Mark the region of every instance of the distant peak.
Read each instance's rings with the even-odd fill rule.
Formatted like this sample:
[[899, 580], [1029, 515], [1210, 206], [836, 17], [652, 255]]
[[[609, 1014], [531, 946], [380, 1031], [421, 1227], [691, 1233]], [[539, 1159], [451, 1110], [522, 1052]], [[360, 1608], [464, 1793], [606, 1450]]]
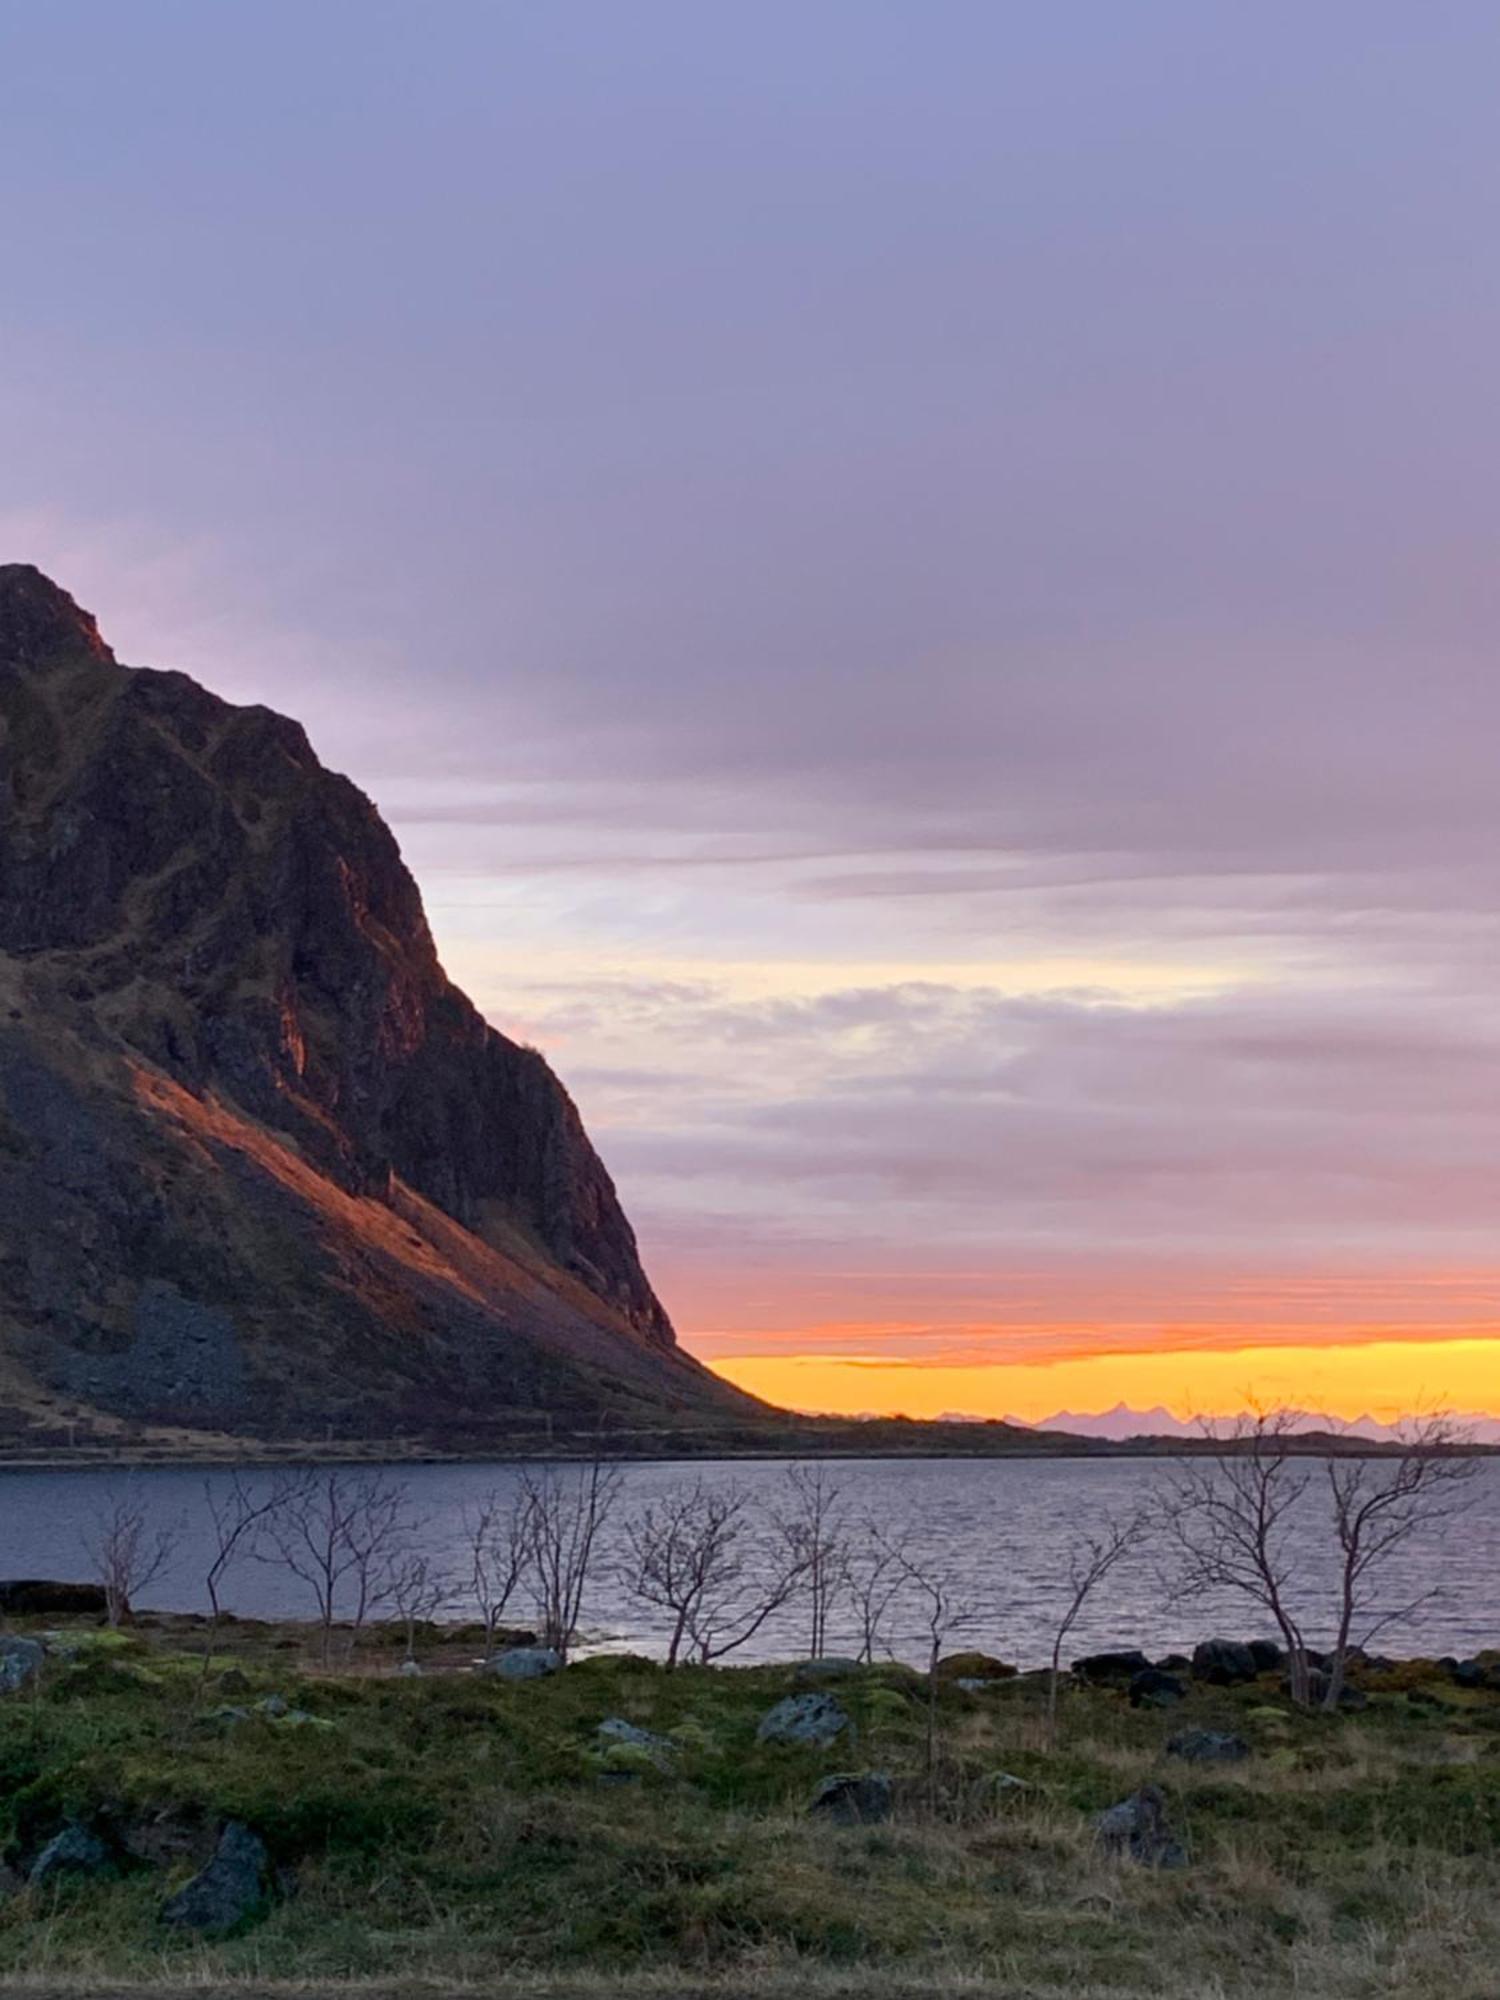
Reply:
[[0, 564], [0, 662], [36, 667], [83, 654], [98, 661], [113, 661], [113, 654], [100, 635], [94, 618], [80, 607], [70, 595], [30, 563]]

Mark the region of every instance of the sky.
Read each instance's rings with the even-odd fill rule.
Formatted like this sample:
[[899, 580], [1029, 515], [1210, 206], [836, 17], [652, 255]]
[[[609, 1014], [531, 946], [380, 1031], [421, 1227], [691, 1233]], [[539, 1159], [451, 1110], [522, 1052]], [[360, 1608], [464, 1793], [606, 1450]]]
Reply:
[[1234, 1409], [1250, 1394], [1358, 1415], [1445, 1404], [1500, 1413], [1500, 796], [1499, 138], [1500, 12], [1485, 3], [925, 0], [258, 2], [0, 0], [0, 559], [37, 561], [96, 613], [118, 653], [290, 711], [385, 810], [418, 877], [447, 966], [500, 1027], [545, 1048], [583, 1108], [685, 1343], [749, 1388], [808, 1408], [1043, 1417], [1059, 1408]]

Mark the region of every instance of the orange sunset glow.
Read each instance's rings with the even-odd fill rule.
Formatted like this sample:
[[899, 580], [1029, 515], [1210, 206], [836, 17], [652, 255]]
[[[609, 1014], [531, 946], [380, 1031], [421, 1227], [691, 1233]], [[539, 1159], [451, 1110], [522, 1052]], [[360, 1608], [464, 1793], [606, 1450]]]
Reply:
[[856, 1354], [731, 1354], [717, 1357], [716, 1367], [737, 1385], [768, 1400], [803, 1410], [839, 1414], [900, 1414], [922, 1418], [952, 1415], [1040, 1421], [1063, 1410], [1098, 1412], [1122, 1403], [1139, 1410], [1161, 1405], [1180, 1420], [1238, 1414], [1251, 1398], [1349, 1421], [1368, 1415], [1384, 1423], [1435, 1406], [1473, 1413], [1496, 1410], [1500, 1340], [1438, 1340], [1427, 1342], [1374, 1341], [1363, 1345], [1234, 1346], [1222, 1349], [1124, 1352], [1032, 1363], [956, 1364], [937, 1359], [907, 1362]]

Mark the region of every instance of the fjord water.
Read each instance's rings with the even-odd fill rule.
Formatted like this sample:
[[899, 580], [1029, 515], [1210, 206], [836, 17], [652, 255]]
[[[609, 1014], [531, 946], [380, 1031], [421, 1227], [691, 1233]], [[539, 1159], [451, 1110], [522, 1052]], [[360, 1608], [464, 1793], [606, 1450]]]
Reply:
[[[1159, 1492], [1164, 1468], [1160, 1460], [1019, 1458], [827, 1462], [824, 1470], [846, 1516], [877, 1518], [888, 1533], [905, 1533], [929, 1567], [949, 1580], [971, 1614], [945, 1648], [979, 1648], [1028, 1666], [1044, 1662], [1064, 1602], [1069, 1543], [1079, 1534], [1131, 1515]], [[141, 1609], [206, 1609], [203, 1578], [212, 1554], [204, 1485], [224, 1486], [229, 1473], [153, 1466], [130, 1472], [117, 1468], [0, 1470], [0, 1576], [78, 1578], [90, 1574], [85, 1544], [101, 1511], [127, 1492], [180, 1536], [170, 1567], [140, 1598]], [[1375, 1643], [1389, 1653], [1465, 1655], [1500, 1641], [1500, 1458], [1482, 1460], [1460, 1517], [1423, 1527], [1381, 1575], [1378, 1610], [1394, 1616]], [[1172, 1601], [1166, 1548], [1152, 1543], [1110, 1578], [1069, 1639], [1068, 1656], [1107, 1646], [1137, 1646], [1156, 1655], [1214, 1635], [1261, 1636], [1265, 1618], [1230, 1595]], [[583, 1636], [594, 1648], [659, 1653], [665, 1619], [629, 1594], [618, 1525], [632, 1510], [683, 1479], [731, 1482], [773, 1505], [787, 1477], [784, 1462], [629, 1464], [584, 1609]], [[417, 1547], [453, 1567], [460, 1581], [450, 1616], [464, 1618], [464, 1514], [492, 1489], [512, 1489], [519, 1473], [515, 1465], [467, 1464], [386, 1467], [409, 1491]], [[225, 1607], [245, 1617], [290, 1618], [313, 1615], [306, 1587], [278, 1563], [247, 1561], [230, 1574]], [[1335, 1569], [1334, 1551], [1307, 1508], [1301, 1527], [1306, 1555], [1298, 1562], [1312, 1643], [1325, 1642]], [[735, 1659], [746, 1662], [806, 1655], [805, 1614], [795, 1606], [771, 1619]], [[912, 1605], [887, 1636], [890, 1651], [915, 1663], [926, 1655], [919, 1607]], [[853, 1636], [841, 1619], [830, 1635], [829, 1650], [848, 1650]], [[528, 1606], [517, 1603], [505, 1622], [524, 1625]], [[253, 1489], [266, 1476], [243, 1475]]]

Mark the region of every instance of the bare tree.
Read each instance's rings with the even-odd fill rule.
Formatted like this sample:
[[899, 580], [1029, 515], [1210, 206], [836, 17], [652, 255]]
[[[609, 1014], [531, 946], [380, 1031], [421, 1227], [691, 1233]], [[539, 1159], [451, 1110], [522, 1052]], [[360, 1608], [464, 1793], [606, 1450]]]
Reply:
[[910, 1540], [906, 1534], [888, 1536], [872, 1518], [866, 1517], [850, 1537], [844, 1556], [845, 1589], [852, 1609], [858, 1643], [858, 1659], [868, 1665], [884, 1645], [887, 1620], [908, 1581], [900, 1563]]
[[[1167, 1481], [1167, 1526], [1181, 1558], [1180, 1590], [1220, 1587], [1238, 1591], [1272, 1616], [1287, 1648], [1289, 1689], [1298, 1704], [1337, 1708], [1353, 1648], [1432, 1597], [1432, 1589], [1396, 1608], [1377, 1613], [1378, 1578], [1393, 1556], [1418, 1532], [1461, 1511], [1469, 1499], [1463, 1489], [1477, 1467], [1466, 1433], [1447, 1415], [1414, 1419], [1394, 1452], [1356, 1448], [1315, 1454], [1296, 1438], [1307, 1419], [1292, 1411], [1253, 1411], [1223, 1434], [1207, 1431], [1217, 1447], [1205, 1460], [1181, 1466]], [[1327, 1678], [1312, 1671], [1303, 1609], [1312, 1590], [1311, 1557], [1331, 1542], [1337, 1558], [1337, 1579], [1328, 1622], [1334, 1636]], [[1327, 1509], [1314, 1505], [1321, 1484]]]
[[1253, 1409], [1223, 1431], [1205, 1424], [1204, 1434], [1214, 1448], [1203, 1457], [1183, 1460], [1165, 1475], [1160, 1500], [1162, 1522], [1177, 1557], [1177, 1598], [1222, 1588], [1248, 1599], [1271, 1617], [1281, 1635], [1287, 1657], [1290, 1690], [1296, 1703], [1308, 1705], [1311, 1683], [1307, 1643], [1293, 1597], [1295, 1586], [1305, 1579], [1305, 1538], [1297, 1539], [1299, 1511], [1314, 1477], [1315, 1463], [1293, 1443], [1300, 1421], [1296, 1412]]
[[624, 1525], [628, 1586], [639, 1598], [671, 1614], [666, 1666], [676, 1668], [685, 1651], [698, 1664], [706, 1664], [744, 1645], [796, 1592], [806, 1573], [807, 1556], [800, 1542], [783, 1534], [780, 1522], [757, 1523], [749, 1495], [734, 1484], [709, 1485], [700, 1479], [670, 1488]]
[[1399, 1456], [1329, 1458], [1326, 1463], [1331, 1515], [1340, 1557], [1335, 1635], [1323, 1705], [1335, 1710], [1342, 1695], [1357, 1623], [1362, 1646], [1380, 1630], [1407, 1615], [1435, 1595], [1435, 1585], [1412, 1601], [1378, 1613], [1374, 1604], [1380, 1571], [1415, 1533], [1462, 1512], [1473, 1500], [1465, 1489], [1478, 1468], [1470, 1434], [1445, 1414], [1413, 1419], [1403, 1430]]
[[618, 1498], [621, 1480], [619, 1468], [596, 1457], [585, 1465], [567, 1468], [548, 1466], [521, 1474], [524, 1513], [525, 1579], [539, 1619], [543, 1643], [565, 1657], [576, 1630], [601, 1533]]
[[201, 1677], [208, 1676], [216, 1637], [223, 1614], [222, 1595], [224, 1580], [235, 1565], [252, 1553], [267, 1521], [284, 1505], [290, 1482], [285, 1475], [278, 1476], [257, 1496], [252, 1494], [235, 1471], [226, 1490], [220, 1490], [212, 1478], [203, 1481], [203, 1511], [211, 1529], [210, 1560], [203, 1579], [210, 1606], [210, 1616], [206, 1635]]
[[480, 1613], [484, 1631], [484, 1661], [492, 1660], [498, 1624], [520, 1587], [526, 1573], [529, 1556], [529, 1505], [524, 1486], [507, 1495], [493, 1488], [475, 1505], [465, 1509], [463, 1519], [471, 1592]]
[[1077, 1536], [1069, 1548], [1067, 1562], [1067, 1598], [1054, 1635], [1050, 1659], [1046, 1712], [1047, 1746], [1056, 1748], [1062, 1651], [1092, 1595], [1110, 1575], [1143, 1541], [1150, 1527], [1149, 1514], [1136, 1513], [1124, 1521], [1107, 1525], [1102, 1531]]
[[892, 1542], [887, 1545], [901, 1575], [904, 1591], [914, 1602], [926, 1643], [926, 1715], [924, 1737], [924, 1763], [929, 1810], [936, 1808], [939, 1695], [939, 1672], [943, 1651], [951, 1637], [973, 1622], [973, 1608], [959, 1593], [953, 1577], [945, 1568], [910, 1551], [909, 1544]]
[[395, 1568], [404, 1554], [410, 1522], [406, 1512], [406, 1488], [377, 1474], [330, 1468], [304, 1475], [287, 1488], [277, 1509], [268, 1517], [266, 1537], [275, 1553], [270, 1556], [262, 1545], [254, 1551], [261, 1561], [277, 1560], [311, 1589], [317, 1607], [322, 1665], [329, 1663], [333, 1625], [340, 1610], [353, 1595], [351, 1645], [372, 1608], [388, 1597]]
[[430, 1623], [452, 1600], [453, 1589], [451, 1576], [431, 1557], [412, 1553], [398, 1558], [390, 1574], [388, 1597], [405, 1629], [405, 1661], [408, 1667], [414, 1667], [417, 1625]]
[[802, 1590], [809, 1608], [808, 1655], [815, 1659], [827, 1653], [829, 1620], [847, 1584], [847, 1542], [842, 1528], [841, 1487], [831, 1479], [824, 1465], [793, 1465], [785, 1475], [789, 1501], [779, 1514], [782, 1530], [790, 1546], [800, 1552], [803, 1573]]
[[129, 1488], [95, 1513], [92, 1528], [83, 1534], [83, 1545], [96, 1577], [103, 1587], [109, 1624], [117, 1628], [129, 1613], [133, 1596], [149, 1587], [169, 1564], [181, 1537], [177, 1526], [152, 1527], [145, 1503]]

